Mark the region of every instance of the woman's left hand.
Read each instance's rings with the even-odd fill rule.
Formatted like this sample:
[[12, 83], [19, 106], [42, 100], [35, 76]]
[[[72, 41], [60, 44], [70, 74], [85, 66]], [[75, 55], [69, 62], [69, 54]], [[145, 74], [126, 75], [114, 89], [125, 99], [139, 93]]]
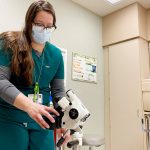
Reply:
[[[66, 129], [62, 128], [58, 129], [56, 129], [56, 133], [57, 133], [59, 140], [61, 138], [66, 131]], [[64, 137], [65, 139], [65, 140], [61, 146], [65, 144], [67, 144], [68, 140], [69, 141], [71, 136], [70, 135], [70, 131], [66, 133]]]

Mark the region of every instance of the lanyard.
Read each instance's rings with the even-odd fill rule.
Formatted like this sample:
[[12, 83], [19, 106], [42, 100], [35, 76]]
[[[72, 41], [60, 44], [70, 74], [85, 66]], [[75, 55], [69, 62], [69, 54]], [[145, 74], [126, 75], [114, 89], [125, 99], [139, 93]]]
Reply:
[[35, 83], [34, 92], [34, 96], [33, 99], [35, 103], [37, 99], [38, 99], [39, 93], [39, 87], [38, 82]]
[[42, 70], [44, 59], [44, 50], [43, 52], [42, 63], [40, 67], [40, 70], [37, 82], [36, 79], [36, 75], [35, 77], [35, 81], [34, 94], [33, 101], [36, 102], [36, 101], [39, 97], [39, 90], [40, 92], [39, 87], [39, 81], [41, 76]]

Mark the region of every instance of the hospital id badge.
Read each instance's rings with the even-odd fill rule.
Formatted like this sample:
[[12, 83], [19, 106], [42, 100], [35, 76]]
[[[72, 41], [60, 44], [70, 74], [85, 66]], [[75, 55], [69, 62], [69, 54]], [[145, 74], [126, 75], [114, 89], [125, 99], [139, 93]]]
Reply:
[[42, 104], [43, 102], [43, 94], [28, 94], [28, 98], [35, 102], [39, 104]]

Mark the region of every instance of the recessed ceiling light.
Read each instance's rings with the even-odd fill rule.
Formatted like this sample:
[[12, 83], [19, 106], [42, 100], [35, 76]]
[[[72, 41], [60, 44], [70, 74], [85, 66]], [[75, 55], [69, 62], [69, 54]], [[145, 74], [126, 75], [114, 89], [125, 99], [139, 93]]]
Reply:
[[106, 0], [112, 4], [115, 4], [121, 1], [122, 0]]

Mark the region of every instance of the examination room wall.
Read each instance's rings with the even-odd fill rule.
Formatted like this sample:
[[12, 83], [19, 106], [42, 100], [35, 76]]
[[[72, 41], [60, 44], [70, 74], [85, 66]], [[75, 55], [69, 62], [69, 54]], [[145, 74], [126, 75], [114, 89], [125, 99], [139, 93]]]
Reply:
[[[94, 134], [98, 135], [102, 138], [104, 138], [104, 106], [103, 83], [103, 68], [102, 39], [101, 35], [102, 31], [102, 21], [100, 17], [74, 3], [70, 0], [49, 0], [50, 3], [52, 3], [56, 11], [57, 23], [57, 30], [53, 33], [51, 38], [51, 42], [58, 46], [62, 48], [67, 49], [67, 81], [66, 90], [71, 88], [83, 102], [89, 110], [91, 112], [91, 116], [87, 122], [84, 127], [84, 133], [90, 134]], [[26, 11], [28, 7], [34, 0], [0, 0], [1, 3], [0, 8], [0, 33], [7, 30], [19, 30], [23, 27], [24, 23], [24, 18]], [[97, 83], [91, 83], [75, 81], [71, 79], [72, 63], [72, 52], [76, 52], [83, 55], [94, 57], [97, 59]], [[99, 149], [103, 149], [102, 147]]]

